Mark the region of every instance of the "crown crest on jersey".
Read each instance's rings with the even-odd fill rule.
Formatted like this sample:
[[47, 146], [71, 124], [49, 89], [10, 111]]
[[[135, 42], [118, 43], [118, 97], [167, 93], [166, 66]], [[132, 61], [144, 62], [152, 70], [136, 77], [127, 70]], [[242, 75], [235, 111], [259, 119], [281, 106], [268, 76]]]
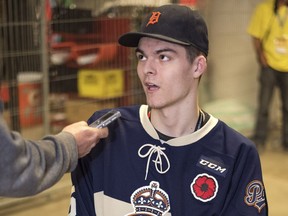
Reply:
[[166, 192], [163, 190], [159, 188], [159, 184], [158, 182], [152, 181], [149, 186], [145, 186], [138, 189], [132, 194], [131, 198], [131, 202], [133, 205], [134, 211], [135, 212], [127, 215], [128, 216], [146, 215], [149, 216], [161, 216], [168, 212], [170, 208], [170, 203], [169, 198]]

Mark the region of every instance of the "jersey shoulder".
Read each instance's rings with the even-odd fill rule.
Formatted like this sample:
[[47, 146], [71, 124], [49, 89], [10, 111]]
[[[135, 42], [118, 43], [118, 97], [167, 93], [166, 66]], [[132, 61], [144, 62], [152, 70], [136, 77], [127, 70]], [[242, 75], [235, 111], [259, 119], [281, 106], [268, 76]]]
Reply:
[[[213, 138], [213, 140], [217, 141], [216, 145], [213, 146], [213, 147], [215, 151], [224, 152], [231, 155], [232, 156], [236, 156], [239, 152], [240, 151], [252, 151], [250, 150], [257, 152], [257, 150], [255, 144], [248, 138], [225, 123], [223, 121], [219, 120], [215, 128], [211, 131], [211, 135]], [[211, 144], [210, 147], [211, 149]]]

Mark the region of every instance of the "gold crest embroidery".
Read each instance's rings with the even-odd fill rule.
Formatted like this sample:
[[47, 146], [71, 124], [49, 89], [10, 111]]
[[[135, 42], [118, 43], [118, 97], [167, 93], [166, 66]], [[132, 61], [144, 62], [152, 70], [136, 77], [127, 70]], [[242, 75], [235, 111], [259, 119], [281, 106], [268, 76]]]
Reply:
[[149, 24], [153, 24], [152, 25], [158, 22], [159, 18], [161, 14], [160, 12], [152, 12], [152, 14], [150, 18], [148, 24], [147, 22], [146, 28]]

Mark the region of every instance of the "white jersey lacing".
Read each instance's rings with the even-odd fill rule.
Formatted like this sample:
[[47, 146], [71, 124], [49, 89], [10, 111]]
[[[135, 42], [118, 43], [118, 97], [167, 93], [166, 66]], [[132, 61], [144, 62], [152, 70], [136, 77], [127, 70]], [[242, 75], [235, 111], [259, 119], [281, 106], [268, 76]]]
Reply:
[[[145, 181], [147, 178], [149, 170], [149, 166], [151, 159], [151, 158], [154, 153], [158, 154], [156, 155], [156, 159], [151, 162], [154, 162], [155, 168], [159, 174], [165, 174], [170, 168], [170, 164], [169, 160], [167, 156], [163, 151], [165, 150], [165, 147], [162, 147], [150, 144], [144, 144], [144, 145], [140, 147], [138, 151], [138, 155], [142, 158], [148, 157], [146, 168]], [[167, 167], [166, 169], [163, 169], [163, 165], [162, 158], [166, 159]], [[148, 151], [146, 153], [142, 154], [141, 152], [145, 147], [149, 147]]]

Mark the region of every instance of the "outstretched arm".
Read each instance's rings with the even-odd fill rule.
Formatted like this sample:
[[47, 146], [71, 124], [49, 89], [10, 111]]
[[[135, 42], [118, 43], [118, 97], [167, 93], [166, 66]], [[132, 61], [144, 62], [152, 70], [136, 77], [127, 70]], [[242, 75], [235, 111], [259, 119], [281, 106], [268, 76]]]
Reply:
[[63, 131], [56, 135], [51, 135], [45, 136], [42, 140], [34, 141], [24, 139], [19, 133], [9, 130], [6, 123], [3, 118], [2, 114], [0, 114], [0, 196], [19, 197], [33, 195], [39, 193], [57, 183], [66, 172], [70, 172], [77, 166], [78, 157], [84, 157], [93, 148], [100, 139], [108, 136], [108, 129], [106, 128], [102, 129], [90, 128], [85, 121], [79, 122], [69, 125], [63, 129]]

